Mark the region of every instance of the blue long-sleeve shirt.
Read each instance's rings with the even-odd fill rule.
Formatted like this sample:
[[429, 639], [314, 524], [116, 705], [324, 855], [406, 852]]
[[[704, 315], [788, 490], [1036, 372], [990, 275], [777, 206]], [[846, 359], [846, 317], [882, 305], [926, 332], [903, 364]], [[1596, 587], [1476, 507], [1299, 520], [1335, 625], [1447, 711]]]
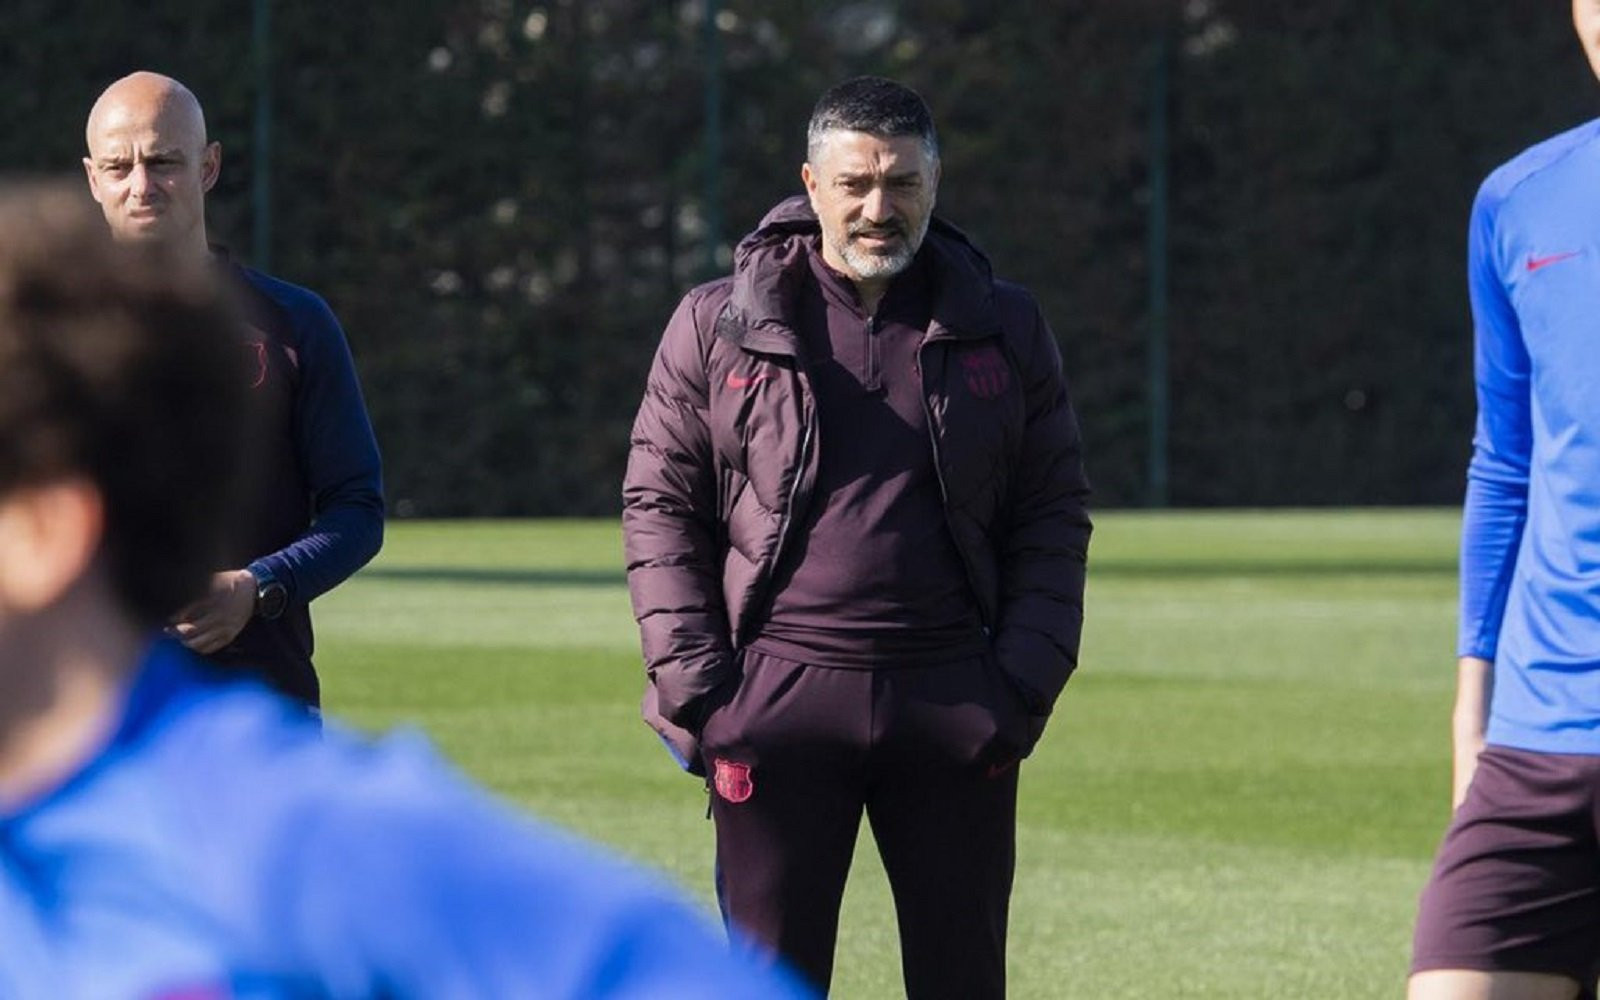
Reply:
[[301, 712], [252, 683], [225, 683], [170, 641], [150, 652], [129, 689], [120, 718], [101, 750], [64, 781], [25, 803], [0, 803], [0, 1000], [133, 1000], [307, 998], [767, 998], [795, 1000], [807, 993], [742, 949], [731, 949], [719, 929], [657, 881], [568, 837], [525, 821], [460, 779], [413, 737], [371, 744], [331, 727], [324, 733]]
[[230, 646], [213, 658], [221, 662], [259, 668], [277, 687], [309, 703], [318, 701], [318, 687], [312, 664], [313, 641], [309, 603], [350, 576], [373, 557], [381, 546], [384, 514], [380, 457], [345, 335], [325, 302], [311, 291], [225, 261], [247, 321], [246, 341], [258, 430], [252, 442], [254, 491], [244, 520], [247, 527], [228, 567], [268, 573], [286, 586], [288, 608], [276, 622], [253, 619]]
[[1498, 169], [1484, 182], [1473, 208], [1469, 238], [1469, 284], [1474, 322], [1478, 417], [1469, 471], [1461, 549], [1461, 602], [1458, 653], [1494, 661], [1487, 739], [1490, 743], [1547, 752], [1600, 753], [1600, 182], [1600, 119], [1539, 143]]

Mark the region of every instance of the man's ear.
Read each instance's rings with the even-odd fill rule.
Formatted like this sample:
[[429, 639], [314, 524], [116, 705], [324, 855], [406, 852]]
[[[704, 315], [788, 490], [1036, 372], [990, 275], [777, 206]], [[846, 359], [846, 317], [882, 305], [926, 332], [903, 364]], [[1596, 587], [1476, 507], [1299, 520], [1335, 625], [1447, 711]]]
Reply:
[[14, 491], [0, 500], [0, 608], [10, 613], [35, 613], [55, 603], [90, 571], [104, 534], [104, 506], [100, 494], [86, 479], [72, 478]]
[[84, 167], [91, 196], [98, 203], [101, 198], [99, 189], [97, 176], [92, 159], [88, 157], [83, 157], [82, 162]]
[[220, 142], [214, 141], [208, 144], [203, 151], [200, 166], [200, 176], [202, 192], [209, 192], [213, 187], [219, 178], [222, 154]]
[[817, 209], [816, 198], [818, 179], [809, 162], [802, 162], [800, 173], [801, 179], [814, 213]]

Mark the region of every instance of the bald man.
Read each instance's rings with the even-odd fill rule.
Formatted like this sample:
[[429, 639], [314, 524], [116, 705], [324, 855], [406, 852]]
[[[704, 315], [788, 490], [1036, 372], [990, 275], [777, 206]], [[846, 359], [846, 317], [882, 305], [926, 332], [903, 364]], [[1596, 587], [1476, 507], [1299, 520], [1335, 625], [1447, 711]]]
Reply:
[[341, 583], [373, 557], [381, 546], [383, 523], [380, 457], [343, 332], [325, 302], [314, 293], [240, 265], [207, 241], [204, 199], [220, 175], [221, 145], [208, 139], [203, 111], [194, 94], [179, 81], [152, 72], [136, 72], [111, 84], [94, 104], [87, 121], [85, 169], [90, 190], [117, 241], [159, 243], [165, 252], [212, 265], [236, 297], [246, 321], [243, 329], [217, 332], [237, 339], [246, 356], [251, 403], [265, 429], [249, 457], [261, 489], [248, 501], [246, 537], [212, 577], [208, 592], [174, 617], [169, 630], [192, 650], [218, 664], [260, 671], [273, 686], [314, 710], [320, 705], [320, 685], [314, 668], [310, 601]]

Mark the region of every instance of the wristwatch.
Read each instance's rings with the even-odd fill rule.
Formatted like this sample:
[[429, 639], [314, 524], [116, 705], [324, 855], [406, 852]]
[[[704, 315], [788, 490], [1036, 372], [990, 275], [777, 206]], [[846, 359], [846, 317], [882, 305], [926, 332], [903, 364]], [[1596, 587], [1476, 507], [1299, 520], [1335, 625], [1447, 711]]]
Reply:
[[287, 591], [284, 585], [272, 575], [270, 571], [251, 567], [248, 571], [256, 582], [256, 593], [254, 611], [255, 616], [268, 621], [276, 620], [283, 614], [287, 603]]

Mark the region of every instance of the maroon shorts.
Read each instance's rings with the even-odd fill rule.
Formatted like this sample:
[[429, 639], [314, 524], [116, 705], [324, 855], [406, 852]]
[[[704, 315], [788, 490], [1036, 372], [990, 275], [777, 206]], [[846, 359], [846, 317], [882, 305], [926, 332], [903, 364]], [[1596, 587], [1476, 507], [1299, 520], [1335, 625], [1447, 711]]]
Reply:
[[1481, 755], [1468, 794], [1452, 820], [1421, 899], [1413, 947], [1412, 972], [1445, 969], [1535, 972], [1569, 976], [1591, 989], [1600, 971], [1600, 774], [1600, 756], [1544, 753], [1491, 745]]

